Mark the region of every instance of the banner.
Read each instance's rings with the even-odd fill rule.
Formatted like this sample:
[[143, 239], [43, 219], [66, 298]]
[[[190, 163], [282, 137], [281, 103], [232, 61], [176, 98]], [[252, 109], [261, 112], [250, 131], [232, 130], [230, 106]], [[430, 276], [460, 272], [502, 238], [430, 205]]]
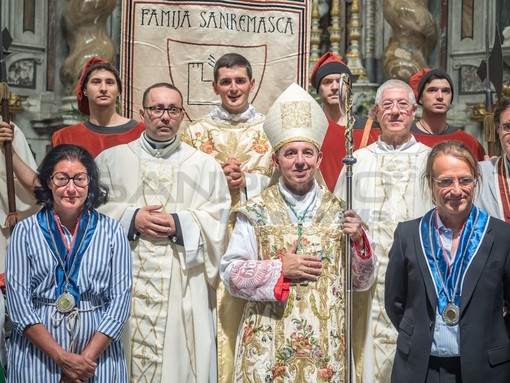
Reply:
[[155, 82], [171, 82], [183, 93], [187, 121], [193, 121], [210, 112], [215, 104], [219, 104], [219, 96], [215, 95], [212, 88], [214, 62], [225, 53], [236, 52], [246, 57], [252, 65], [255, 84], [250, 100], [259, 112], [265, 114], [274, 101], [293, 81], [306, 88], [308, 83], [308, 72], [311, 2], [306, 0], [286, 1], [261, 1], [256, 0], [234, 1], [132, 1], [122, 1], [121, 62], [120, 68], [124, 83], [122, 98], [125, 117], [138, 119], [144, 90]]

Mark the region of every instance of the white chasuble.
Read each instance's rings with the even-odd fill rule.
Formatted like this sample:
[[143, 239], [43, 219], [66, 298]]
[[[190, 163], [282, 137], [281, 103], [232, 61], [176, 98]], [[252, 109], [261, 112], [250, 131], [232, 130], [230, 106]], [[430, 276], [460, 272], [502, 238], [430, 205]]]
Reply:
[[131, 319], [125, 331], [126, 348], [131, 382], [158, 382], [209, 383], [211, 364], [215, 363], [215, 351], [213, 313], [215, 302], [211, 297], [217, 285], [219, 260], [224, 251], [230, 200], [227, 186], [220, 167], [214, 159], [177, 140], [170, 148], [158, 150], [150, 148], [142, 136], [138, 141], [110, 148], [95, 158], [101, 171], [101, 179], [110, 189], [110, 200], [100, 211], [119, 220], [128, 231], [136, 209], [149, 205], [163, 205], [162, 211], [178, 215], [182, 231], [184, 246], [179, 245], [166, 238], [158, 239], [143, 235], [130, 243], [133, 253], [133, 302]]

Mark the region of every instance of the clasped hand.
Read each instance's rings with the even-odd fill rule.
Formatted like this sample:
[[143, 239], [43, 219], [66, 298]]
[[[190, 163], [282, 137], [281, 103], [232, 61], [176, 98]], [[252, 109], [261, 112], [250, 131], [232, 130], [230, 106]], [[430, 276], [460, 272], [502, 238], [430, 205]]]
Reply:
[[59, 383], [78, 383], [87, 382], [94, 374], [97, 364], [91, 359], [85, 356], [77, 354], [66, 352], [61, 361], [59, 365], [62, 371], [62, 376]]
[[135, 218], [135, 228], [139, 233], [156, 238], [165, 238], [169, 236], [174, 235], [176, 231], [175, 222], [171, 214], [161, 211], [163, 205], [149, 205], [139, 209]]
[[246, 185], [245, 177], [244, 173], [241, 169], [242, 163], [238, 160], [234, 158], [230, 158], [222, 164], [222, 169], [226, 178], [229, 189], [237, 189], [244, 188]]

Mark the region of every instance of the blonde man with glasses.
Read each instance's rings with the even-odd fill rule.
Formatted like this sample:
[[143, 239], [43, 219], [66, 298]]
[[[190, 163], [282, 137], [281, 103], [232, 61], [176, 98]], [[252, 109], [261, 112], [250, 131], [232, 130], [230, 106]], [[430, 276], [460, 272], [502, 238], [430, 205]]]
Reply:
[[445, 141], [434, 146], [426, 162], [424, 181], [431, 193], [435, 207], [420, 218], [399, 224], [395, 232], [394, 242], [389, 254], [385, 290], [386, 311], [398, 333], [397, 349], [392, 374], [392, 383], [448, 383], [452, 382], [475, 383], [485, 382], [505, 383], [510, 381], [510, 331], [507, 318], [503, 314], [503, 306], [510, 298], [510, 243], [507, 238], [510, 231], [510, 225], [492, 217], [473, 203], [480, 177], [479, 167], [473, 154], [465, 145], [457, 141]]
[[[378, 141], [353, 153], [357, 161], [353, 168], [353, 193], [352, 207], [368, 226], [370, 234], [375, 243], [374, 253], [378, 254], [380, 264], [377, 275], [377, 279], [369, 293], [357, 293], [354, 298], [354, 316], [357, 322], [354, 335], [359, 341], [365, 334], [364, 349], [358, 357], [358, 363], [362, 360], [362, 366], [357, 363], [358, 371], [362, 370], [362, 383], [389, 383], [396, 345], [397, 334], [384, 310], [384, 280], [389, 253], [393, 240], [393, 233], [398, 223], [407, 220], [421, 216], [431, 207], [430, 199], [423, 191], [420, 178], [430, 148], [417, 142], [411, 133], [410, 129], [417, 107], [412, 89], [405, 83], [399, 80], [388, 80], [380, 86], [376, 94], [375, 110], [381, 131]], [[339, 197], [345, 199], [346, 177], [344, 168], [341, 173], [334, 193]]]
[[120, 221], [128, 234], [133, 252], [133, 297], [132, 314], [126, 333], [130, 337], [126, 350], [131, 382], [152, 381], [160, 382], [207, 383], [216, 382], [216, 353], [214, 327], [215, 289], [217, 285], [219, 261], [224, 252], [230, 196], [221, 167], [213, 158], [181, 142], [178, 131], [184, 115], [182, 95], [176, 87], [167, 83], [156, 83], [145, 91], [140, 116], [145, 123], [146, 130], [137, 140], [105, 150], [95, 159], [102, 174], [102, 180], [110, 189], [110, 200], [101, 211]]

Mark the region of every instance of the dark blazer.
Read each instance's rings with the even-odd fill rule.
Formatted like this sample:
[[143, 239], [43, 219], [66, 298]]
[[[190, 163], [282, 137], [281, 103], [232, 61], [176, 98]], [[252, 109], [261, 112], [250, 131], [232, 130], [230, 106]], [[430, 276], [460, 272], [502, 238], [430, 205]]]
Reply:
[[[462, 377], [463, 383], [510, 383], [510, 314], [503, 318], [503, 306], [510, 298], [510, 224], [491, 217], [480, 247], [466, 273], [462, 288], [459, 329], [460, 333], [460, 353]], [[394, 242], [390, 251], [385, 283], [385, 306], [387, 314], [398, 331], [397, 348], [392, 374], [392, 383], [425, 382], [435, 326], [435, 314], [437, 299], [434, 286], [420, 242], [419, 231], [420, 218], [398, 224], [394, 237]]]

